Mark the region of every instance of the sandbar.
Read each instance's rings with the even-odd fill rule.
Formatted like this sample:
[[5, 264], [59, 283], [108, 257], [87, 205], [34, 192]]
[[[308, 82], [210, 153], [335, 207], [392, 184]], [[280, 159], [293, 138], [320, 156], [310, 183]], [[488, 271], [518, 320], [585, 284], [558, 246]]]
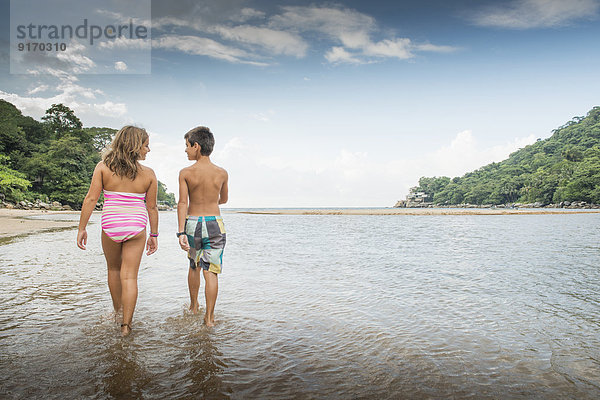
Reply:
[[[0, 208], [0, 238], [4, 239], [19, 236], [23, 236], [50, 230], [75, 228], [79, 225], [76, 216], [80, 213], [76, 211], [56, 211], [34, 210], [27, 210]], [[50, 215], [53, 214], [75, 214], [72, 221], [57, 220], [34, 218], [29, 217], [41, 215]]]
[[267, 215], [526, 215], [549, 214], [567, 214], [600, 213], [600, 209], [513, 209], [505, 208], [501, 209], [485, 208], [348, 208], [340, 209], [313, 208], [309, 209], [258, 209], [254, 210], [250, 209], [231, 211], [237, 213]]

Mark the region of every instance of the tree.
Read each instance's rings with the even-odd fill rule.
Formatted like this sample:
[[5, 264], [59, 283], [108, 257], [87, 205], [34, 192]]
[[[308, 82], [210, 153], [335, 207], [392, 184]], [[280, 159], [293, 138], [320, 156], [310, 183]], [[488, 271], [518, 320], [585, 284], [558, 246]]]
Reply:
[[82, 143], [75, 137], [68, 135], [51, 143], [46, 154], [40, 154], [40, 160], [44, 161], [43, 168], [44, 177], [40, 185], [40, 191], [54, 200], [76, 207], [80, 206], [87, 192], [90, 180], [95, 166], [100, 159], [99, 155], [90, 144]]
[[25, 178], [25, 175], [8, 167], [9, 157], [0, 154], [0, 193], [4, 194], [9, 201], [19, 201], [23, 199], [23, 191], [30, 187], [31, 183]]
[[174, 194], [172, 193], [167, 193], [167, 187], [162, 182], [158, 181], [158, 193], [157, 198], [158, 202], [168, 205], [169, 207], [173, 207], [176, 203]]
[[465, 202], [479, 204], [488, 203], [541, 202], [545, 204], [567, 200], [572, 201], [600, 201], [600, 107], [595, 107], [584, 117], [576, 117], [553, 132], [550, 138], [538, 141], [515, 152], [502, 162], [489, 164], [462, 176], [452, 178], [422, 177], [416, 190], [432, 195], [434, 204], [461, 204]]
[[96, 151], [100, 152], [104, 150], [111, 142], [113, 138], [117, 131], [116, 129], [101, 127], [92, 127], [90, 128], [83, 128], [83, 131], [91, 138], [92, 144]]
[[561, 152], [561, 156], [567, 160], [570, 161], [574, 162], [578, 162], [583, 160], [583, 154], [580, 148], [573, 146], [566, 146]]
[[46, 112], [42, 119], [46, 126], [48, 131], [55, 139], [59, 139], [68, 133], [75, 133], [82, 130], [82, 124], [78, 117], [76, 117], [73, 111], [68, 107], [62, 104], [53, 104]]

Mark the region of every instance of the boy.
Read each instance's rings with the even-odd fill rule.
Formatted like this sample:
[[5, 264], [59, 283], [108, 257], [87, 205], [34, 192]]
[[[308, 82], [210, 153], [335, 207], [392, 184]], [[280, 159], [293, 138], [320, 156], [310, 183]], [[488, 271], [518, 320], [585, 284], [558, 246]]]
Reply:
[[201, 126], [191, 130], [185, 134], [186, 146], [185, 151], [189, 160], [196, 160], [194, 164], [181, 170], [179, 176], [179, 199], [177, 208], [178, 222], [178, 236], [180, 247], [187, 252], [190, 263], [188, 275], [188, 284], [191, 302], [189, 310], [193, 313], [197, 313], [199, 309], [198, 296], [200, 285], [200, 269], [202, 269], [205, 281], [205, 289], [206, 309], [204, 321], [207, 326], [214, 327], [214, 309], [218, 292], [218, 274], [221, 273], [222, 256], [226, 241], [226, 233], [220, 213], [219, 205], [228, 202], [228, 175], [226, 171], [212, 163], [209, 157], [214, 147], [214, 137], [209, 128]]

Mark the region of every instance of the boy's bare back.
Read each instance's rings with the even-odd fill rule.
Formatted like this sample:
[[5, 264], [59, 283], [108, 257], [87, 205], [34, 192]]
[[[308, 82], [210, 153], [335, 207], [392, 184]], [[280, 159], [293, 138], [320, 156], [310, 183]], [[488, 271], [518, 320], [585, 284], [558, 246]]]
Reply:
[[180, 177], [180, 196], [189, 196], [189, 200], [187, 214], [197, 216], [215, 216], [220, 215], [219, 204], [223, 204], [227, 202], [228, 194], [228, 174], [224, 169], [212, 163], [208, 157], [203, 157], [194, 164], [181, 170]]

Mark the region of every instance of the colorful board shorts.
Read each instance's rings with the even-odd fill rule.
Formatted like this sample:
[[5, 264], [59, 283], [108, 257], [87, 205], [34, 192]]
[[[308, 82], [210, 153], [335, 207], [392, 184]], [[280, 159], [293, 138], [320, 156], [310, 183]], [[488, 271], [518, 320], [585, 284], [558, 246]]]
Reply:
[[217, 274], [221, 273], [223, 251], [226, 243], [226, 234], [222, 216], [188, 216], [186, 220], [185, 230], [190, 248], [188, 252], [188, 258], [190, 262], [190, 268], [194, 269], [199, 266], [203, 269]]

